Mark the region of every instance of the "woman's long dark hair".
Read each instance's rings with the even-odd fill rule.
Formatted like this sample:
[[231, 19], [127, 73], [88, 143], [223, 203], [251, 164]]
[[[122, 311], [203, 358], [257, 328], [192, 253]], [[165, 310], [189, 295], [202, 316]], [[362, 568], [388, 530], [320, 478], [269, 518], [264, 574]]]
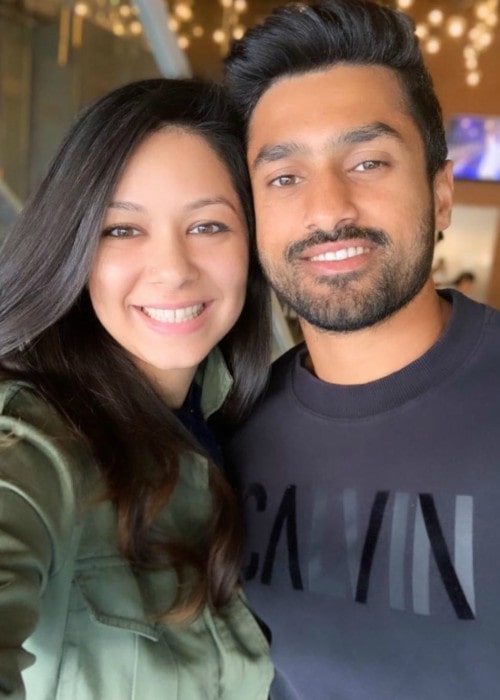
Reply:
[[199, 81], [155, 79], [132, 83], [107, 94], [81, 114], [63, 142], [44, 181], [24, 209], [0, 247], [0, 372], [29, 381], [60, 410], [76, 431], [85, 438], [103, 474], [107, 496], [114, 502], [118, 515], [121, 551], [134, 566], [154, 568], [170, 565], [182, 576], [186, 568], [197, 569], [199, 585], [182, 604], [187, 610], [207, 601], [218, 609], [230, 600], [237, 581], [241, 552], [241, 528], [233, 494], [215, 467], [209, 467], [214, 510], [207, 543], [177, 542], [164, 533], [162, 538], [154, 526], [155, 515], [168, 503], [178, 477], [180, 454], [202, 450], [169, 410], [151, 384], [97, 320], [85, 288], [101, 234], [103, 217], [118, 180], [131, 154], [147, 135], [172, 124], [204, 137], [228, 169], [246, 216], [250, 242], [250, 266], [246, 301], [240, 318], [220, 344], [234, 379], [234, 389], [223, 409], [225, 421], [238, 421], [246, 414], [265, 383], [269, 356], [270, 334], [268, 293], [255, 252], [253, 211], [240, 125], [221, 87]]

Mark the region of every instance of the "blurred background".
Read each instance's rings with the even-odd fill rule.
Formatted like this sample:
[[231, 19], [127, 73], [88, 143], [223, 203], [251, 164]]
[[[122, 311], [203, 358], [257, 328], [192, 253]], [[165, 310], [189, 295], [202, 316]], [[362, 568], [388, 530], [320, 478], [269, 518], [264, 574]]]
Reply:
[[[193, 75], [221, 79], [222, 60], [233, 38], [237, 38], [283, 2], [269, 0], [0, 0], [0, 233], [9, 226], [23, 202], [40, 181], [60, 141], [76, 113], [87, 103], [120, 84], [145, 77]], [[444, 112], [450, 151], [456, 165], [456, 202], [452, 225], [437, 245], [433, 272], [437, 286], [455, 285], [474, 298], [500, 308], [500, 53], [499, 0], [386, 0], [387, 4], [407, 12], [414, 20]]]

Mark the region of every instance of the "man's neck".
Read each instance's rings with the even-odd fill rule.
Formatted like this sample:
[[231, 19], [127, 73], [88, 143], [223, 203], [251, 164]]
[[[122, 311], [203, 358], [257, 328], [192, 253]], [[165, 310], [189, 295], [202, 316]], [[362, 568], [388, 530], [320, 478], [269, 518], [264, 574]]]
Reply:
[[345, 385], [364, 384], [389, 375], [405, 367], [423, 355], [440, 337], [451, 315], [451, 305], [436, 293], [433, 283], [429, 281], [417, 296], [408, 305], [386, 320], [372, 327], [348, 333], [332, 333], [319, 330], [304, 321], [300, 322], [309, 354], [305, 365], [320, 379], [326, 382]]

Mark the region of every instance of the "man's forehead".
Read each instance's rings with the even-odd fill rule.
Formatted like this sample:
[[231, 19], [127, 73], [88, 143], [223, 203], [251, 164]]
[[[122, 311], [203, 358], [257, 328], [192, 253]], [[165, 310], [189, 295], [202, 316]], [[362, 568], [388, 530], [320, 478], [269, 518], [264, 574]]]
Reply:
[[341, 64], [318, 71], [289, 75], [273, 83], [262, 95], [256, 104], [249, 122], [247, 144], [251, 161], [255, 160], [263, 147], [272, 148], [278, 144], [301, 142], [300, 133], [310, 138], [313, 131], [331, 130], [330, 138], [347, 141], [368, 140], [381, 135], [397, 135], [400, 131], [397, 123], [412, 120], [397, 74], [393, 71], [382, 66], [361, 66], [346, 64]]

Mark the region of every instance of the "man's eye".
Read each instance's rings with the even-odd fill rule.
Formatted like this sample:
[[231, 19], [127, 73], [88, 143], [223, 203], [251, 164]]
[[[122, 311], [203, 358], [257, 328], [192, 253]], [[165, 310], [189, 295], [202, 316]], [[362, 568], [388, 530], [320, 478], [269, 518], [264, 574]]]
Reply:
[[228, 231], [230, 227], [220, 222], [214, 222], [210, 221], [197, 224], [189, 229], [190, 233], [206, 235], [210, 235], [222, 232]]
[[300, 179], [298, 176], [292, 175], [281, 175], [271, 180], [270, 185], [277, 187], [285, 187], [297, 184]]
[[126, 238], [138, 236], [140, 232], [136, 228], [129, 226], [112, 226], [105, 228], [102, 235], [105, 236], [119, 238]]
[[354, 167], [354, 170], [358, 172], [365, 172], [378, 169], [384, 166], [386, 164], [382, 161], [378, 160], [365, 160]]

